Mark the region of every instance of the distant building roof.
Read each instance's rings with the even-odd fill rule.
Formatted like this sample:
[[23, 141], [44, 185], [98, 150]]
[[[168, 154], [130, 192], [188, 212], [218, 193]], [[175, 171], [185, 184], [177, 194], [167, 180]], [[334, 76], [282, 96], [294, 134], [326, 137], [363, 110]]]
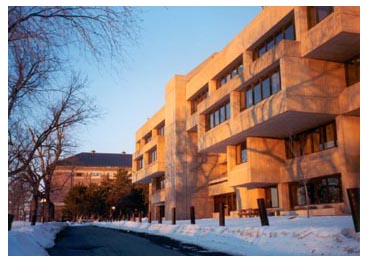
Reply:
[[102, 167], [132, 167], [132, 154], [127, 154], [123, 153], [119, 154], [105, 153], [98, 153], [94, 152], [83, 152], [64, 159], [59, 161], [57, 165], [64, 166], [81, 166]]

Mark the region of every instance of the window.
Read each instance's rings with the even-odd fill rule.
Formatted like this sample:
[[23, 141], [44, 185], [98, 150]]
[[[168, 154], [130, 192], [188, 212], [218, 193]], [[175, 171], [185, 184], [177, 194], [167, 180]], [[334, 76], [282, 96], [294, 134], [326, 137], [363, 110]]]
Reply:
[[263, 54], [272, 49], [279, 44], [280, 41], [284, 39], [291, 40], [295, 40], [294, 18], [293, 17], [290, 21], [271, 33], [269, 37], [254, 49], [253, 56], [254, 60], [255, 60], [263, 55]]
[[100, 177], [100, 176], [99, 172], [91, 172], [91, 177]]
[[162, 125], [158, 128], [158, 135], [160, 136], [164, 136], [165, 134], [165, 128], [164, 124]]
[[195, 97], [191, 99], [191, 114], [193, 114], [197, 112], [197, 108], [199, 104], [209, 96], [209, 91], [208, 84], [206, 84], [202, 89], [201, 87], [199, 94], [198, 93]]
[[278, 195], [278, 191], [277, 186], [270, 186], [272, 187], [268, 187], [264, 188], [265, 192], [266, 206], [268, 208], [275, 208], [279, 207]]
[[144, 138], [145, 144], [149, 143], [152, 139], [152, 132], [149, 132]]
[[83, 177], [83, 173], [79, 172], [78, 172], [74, 175], [77, 177]]
[[217, 77], [217, 88], [220, 88], [232, 79], [242, 74], [243, 70], [243, 65], [242, 56], [239, 56], [234, 62], [230, 63], [234, 65], [232, 66], [231, 66], [219, 75], [221, 76], [219, 77]]
[[346, 85], [349, 86], [350, 86], [358, 82], [360, 82], [360, 57], [358, 56], [356, 56], [345, 63], [346, 81]]
[[331, 6], [309, 6], [307, 10], [308, 14], [308, 25], [309, 29], [313, 27], [324, 19], [334, 11], [334, 8]]
[[246, 142], [242, 142], [242, 143], [236, 146], [236, 163], [239, 164], [247, 162], [247, 149]]
[[332, 148], [337, 146], [337, 141], [335, 121], [326, 125], [295, 135], [294, 138], [285, 138], [286, 152], [287, 158], [290, 159], [301, 156], [321, 151]]
[[[339, 174], [334, 175], [319, 177], [310, 179], [307, 184], [307, 193], [309, 200], [309, 204], [315, 204], [338, 203], [343, 202], [342, 195], [342, 190], [341, 175]], [[293, 206], [299, 206], [307, 204], [305, 194], [305, 188], [303, 184], [297, 183], [290, 183], [290, 189], [291, 201]]]
[[156, 161], [157, 159], [157, 151], [156, 147], [154, 148], [153, 149], [149, 151], [148, 156], [148, 163], [150, 164]]
[[229, 119], [230, 119], [230, 103], [228, 100], [227, 102], [223, 104], [218, 108], [212, 112], [206, 115], [206, 131], [211, 129], [215, 127]]
[[154, 179], [155, 190], [158, 191], [165, 188], [165, 175], [163, 175]]
[[225, 194], [214, 196], [214, 212], [219, 212], [220, 204], [223, 203], [226, 207], [226, 211], [228, 216], [230, 213], [230, 211], [235, 211], [237, 210], [236, 199], [236, 194], [234, 193], [228, 193], [230, 194]]
[[136, 161], [137, 170], [139, 170], [143, 168], [143, 157], [141, 157], [143, 156], [139, 157]]
[[258, 79], [250, 85], [245, 88], [241, 91], [241, 110], [252, 107], [254, 105], [276, 93], [281, 89], [280, 80], [280, 74], [279, 69], [272, 71]]

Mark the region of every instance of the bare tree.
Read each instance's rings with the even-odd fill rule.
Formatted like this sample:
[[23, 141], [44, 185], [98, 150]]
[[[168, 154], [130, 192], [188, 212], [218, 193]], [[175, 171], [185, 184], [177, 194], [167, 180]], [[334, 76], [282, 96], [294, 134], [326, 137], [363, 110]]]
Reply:
[[8, 10], [8, 173], [10, 186], [15, 182], [20, 181], [29, 184], [32, 188], [34, 211], [37, 211], [37, 205], [41, 192], [47, 196], [51, 193], [50, 183], [55, 166], [59, 158], [70, 145], [64, 143], [71, 140], [71, 130], [97, 116], [97, 109], [86, 95], [86, 81], [73, 72], [73, 57], [77, 51], [88, 56], [94, 57], [98, 63], [109, 61], [113, 64], [122, 62], [123, 55], [128, 45], [135, 44], [139, 32], [137, 24], [138, 20], [137, 9], [129, 7], [66, 7], [10, 6]]

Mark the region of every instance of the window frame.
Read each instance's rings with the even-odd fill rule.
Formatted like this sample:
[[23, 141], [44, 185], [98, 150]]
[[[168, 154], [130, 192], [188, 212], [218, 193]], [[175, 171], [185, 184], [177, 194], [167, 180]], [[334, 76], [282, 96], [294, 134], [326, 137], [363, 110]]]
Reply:
[[[307, 16], [308, 28], [309, 30], [316, 26], [318, 24], [333, 13], [335, 10], [334, 11], [334, 6], [308, 6], [307, 9]], [[327, 8], [329, 9], [326, 15], [322, 17], [319, 17], [319, 8]]]
[[[206, 125], [205, 124], [206, 131], [210, 130], [216, 127], [225, 122], [231, 118], [231, 115], [230, 110], [231, 112], [230, 104], [230, 100], [228, 99], [218, 107], [212, 111], [205, 115]], [[225, 115], [224, 116], [225, 118], [222, 122], [221, 119], [221, 111], [224, 111]]]

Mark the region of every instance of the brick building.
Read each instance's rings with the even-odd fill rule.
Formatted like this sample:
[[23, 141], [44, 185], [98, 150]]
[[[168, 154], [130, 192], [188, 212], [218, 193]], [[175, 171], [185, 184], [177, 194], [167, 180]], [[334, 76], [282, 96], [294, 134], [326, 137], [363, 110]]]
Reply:
[[268, 209], [278, 209], [286, 213], [304, 213], [302, 209], [306, 204], [303, 180], [307, 181], [308, 194], [313, 214], [335, 215], [350, 212], [346, 189], [360, 186], [360, 7], [290, 7], [266, 7], [221, 51], [213, 54], [186, 75], [175, 75], [166, 86], [164, 106], [136, 132], [136, 151], [133, 156], [132, 169], [132, 182], [150, 184], [150, 209], [154, 216], [164, 216], [169, 220], [171, 208], [175, 207], [178, 219], [189, 219], [190, 205], [195, 207], [197, 218], [216, 216], [220, 203], [226, 203], [228, 216], [237, 216], [241, 210], [257, 207], [256, 199], [265, 198]]
[[124, 153], [120, 154], [104, 153], [99, 153], [92, 151], [91, 153], [83, 152], [59, 161], [58, 165], [53, 175], [52, 186], [53, 191], [51, 195], [51, 200], [55, 207], [55, 219], [60, 220], [62, 216], [62, 212], [64, 207], [64, 200], [71, 188], [76, 184], [88, 185], [92, 183], [99, 184], [106, 178], [114, 179], [115, 176], [118, 170], [125, 170], [131, 174], [132, 155]]

